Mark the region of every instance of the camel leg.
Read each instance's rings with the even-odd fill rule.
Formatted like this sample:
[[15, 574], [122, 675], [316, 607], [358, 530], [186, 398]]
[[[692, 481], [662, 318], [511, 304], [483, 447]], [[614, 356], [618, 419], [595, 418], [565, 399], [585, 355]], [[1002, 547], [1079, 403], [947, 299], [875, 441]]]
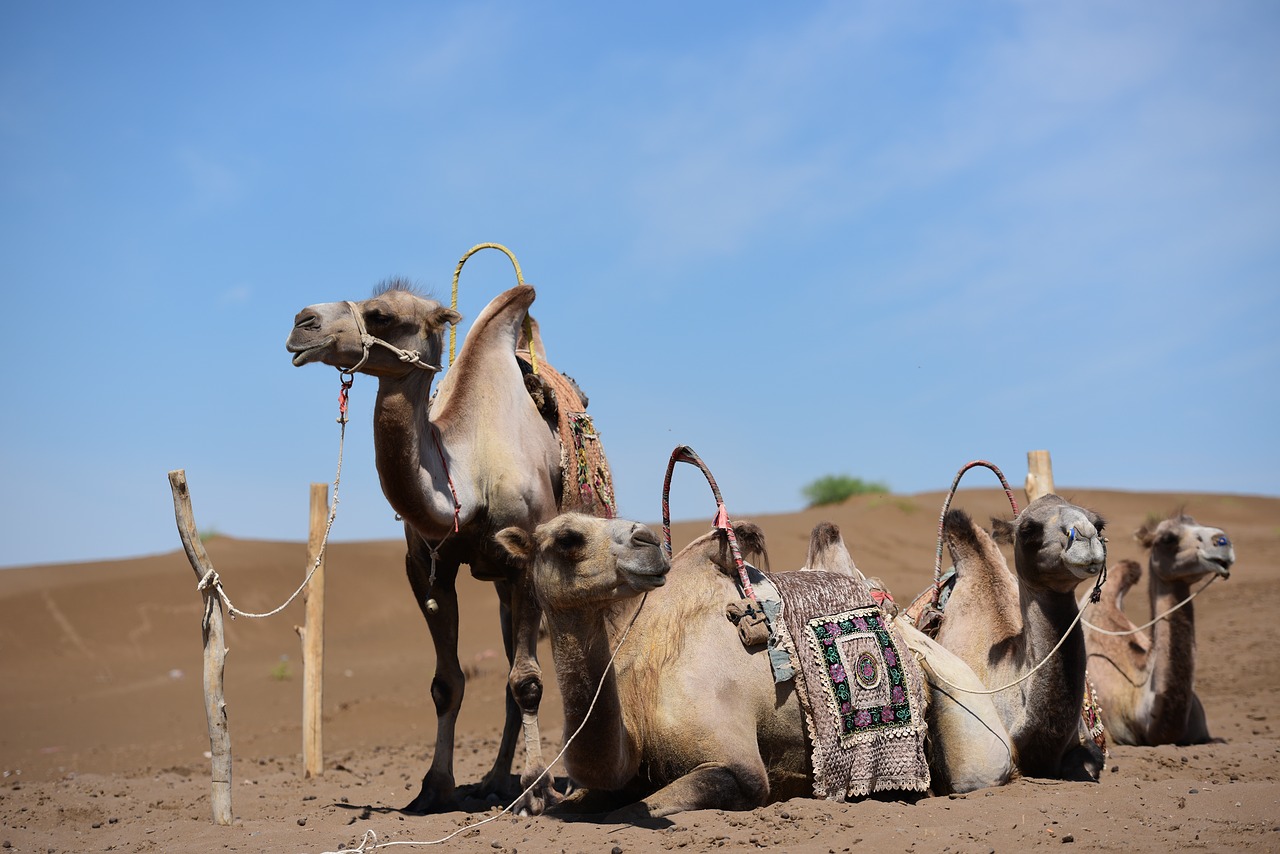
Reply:
[[507, 719], [498, 760], [485, 780], [497, 785], [507, 779], [513, 759], [517, 715], [524, 734], [524, 768], [520, 780], [521, 791], [533, 787], [517, 806], [517, 812], [539, 814], [559, 797], [554, 788], [554, 777], [547, 770], [543, 759], [538, 718], [538, 712], [543, 690], [542, 673], [537, 657], [537, 643], [542, 614], [533, 593], [529, 579], [521, 575], [509, 582], [498, 584], [500, 596], [511, 604], [504, 608], [504, 641], [511, 666], [508, 682]]
[[[465, 678], [458, 659], [458, 640], [459, 618], [456, 588], [457, 562], [438, 562], [435, 585], [429, 585], [430, 557], [423, 544], [411, 542], [406, 562], [409, 579], [416, 599], [427, 621], [436, 657], [436, 668], [431, 687], [431, 693], [437, 716], [437, 731], [434, 755], [429, 769], [424, 776], [419, 794], [404, 808], [404, 812], [419, 814], [441, 811], [457, 806], [453, 768], [453, 756], [456, 720], [461, 707], [465, 685]], [[428, 613], [426, 602], [430, 598], [434, 599], [439, 609], [434, 613]]]
[[702, 764], [643, 800], [611, 813], [608, 820], [626, 822], [662, 817], [683, 811], [705, 809], [746, 810], [763, 805], [769, 796], [769, 784], [762, 759], [757, 767], [748, 768], [708, 762]]
[[[484, 776], [479, 785], [478, 794], [482, 796], [492, 795], [504, 798], [508, 793], [508, 783], [514, 758], [517, 740], [520, 732], [521, 714], [512, 692], [510, 679], [505, 694], [505, 710], [504, 725], [498, 751], [492, 767]], [[500, 624], [504, 649], [509, 669], [514, 659], [511, 600], [511, 583], [499, 580], [495, 585], [500, 605]]]

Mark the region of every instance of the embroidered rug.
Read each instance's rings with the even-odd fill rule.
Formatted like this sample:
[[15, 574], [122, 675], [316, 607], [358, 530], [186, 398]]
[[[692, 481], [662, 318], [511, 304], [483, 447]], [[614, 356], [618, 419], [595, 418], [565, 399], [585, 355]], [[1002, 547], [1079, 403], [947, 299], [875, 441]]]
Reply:
[[886, 790], [925, 792], [931, 784], [925, 752], [925, 683], [921, 667], [875, 602], [864, 579], [829, 572], [801, 571], [770, 575], [783, 601], [782, 618], [776, 625], [796, 664], [796, 687], [811, 740], [815, 796], [839, 802]]
[[[538, 361], [538, 376], [554, 391], [557, 405], [563, 485], [560, 509], [564, 512], [578, 512], [605, 518], [614, 518], [616, 511], [611, 472], [598, 434], [575, 385], [540, 357]], [[528, 364], [528, 352], [517, 351], [517, 357]]]

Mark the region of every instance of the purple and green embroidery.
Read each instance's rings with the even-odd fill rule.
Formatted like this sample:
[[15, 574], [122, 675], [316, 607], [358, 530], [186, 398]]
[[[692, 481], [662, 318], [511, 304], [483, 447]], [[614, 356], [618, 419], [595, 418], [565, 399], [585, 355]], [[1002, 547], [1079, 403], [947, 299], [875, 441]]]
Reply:
[[[826, 665], [824, 672], [830, 694], [838, 711], [844, 737], [913, 725], [904, 671], [893, 638], [877, 608], [873, 607], [810, 621], [809, 625]], [[850, 663], [846, 661], [840, 642], [857, 637], [873, 640], [874, 651], [862, 648]]]

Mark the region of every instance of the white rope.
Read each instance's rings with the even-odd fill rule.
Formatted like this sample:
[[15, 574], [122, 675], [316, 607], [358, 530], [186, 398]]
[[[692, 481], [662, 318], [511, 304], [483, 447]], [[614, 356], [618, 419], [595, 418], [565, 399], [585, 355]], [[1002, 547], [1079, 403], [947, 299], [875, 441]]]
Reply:
[[[1183, 600], [1141, 626], [1136, 627], [1130, 630], [1120, 631], [1107, 630], [1094, 625], [1085, 619], [1081, 623], [1089, 629], [1102, 635], [1115, 636], [1124, 636], [1131, 635], [1149, 628], [1158, 622], [1168, 617], [1181, 608], [1189, 603], [1219, 577], [1215, 574], [1210, 576], [1204, 585], [1191, 593]], [[1080, 603], [1083, 612], [1084, 598]]]
[[[1030, 678], [1054, 656], [1070, 635], [1075, 626], [1082, 620], [1083, 610], [1078, 610], [1075, 618], [1059, 640], [1044, 658], [1034, 667], [1021, 677], [998, 688], [987, 690], [972, 690], [956, 684], [935, 673], [937, 679], [951, 688], [973, 695], [993, 695], [1014, 687]], [[1086, 594], [1086, 599], [1098, 594], [1106, 576], [1105, 566], [1090, 593]]]
[[198, 582], [197, 589], [201, 591], [211, 587], [215, 590], [233, 619], [239, 616], [257, 619], [271, 617], [281, 612], [296, 599], [307, 586], [323, 561], [331, 529], [335, 519], [339, 502], [339, 488], [342, 469], [345, 435], [346, 419], [344, 413], [338, 420], [340, 427], [340, 437], [336, 472], [333, 484], [333, 498], [324, 533], [315, 561], [302, 583], [285, 602], [269, 612], [261, 613], [252, 613], [243, 611], [235, 607], [228, 596], [216, 571], [212, 569]]
[[426, 846], [443, 844], [465, 832], [479, 827], [510, 813], [542, 780], [561, 759], [588, 722], [616, 658], [646, 602], [649, 594], [645, 593], [617, 643], [603, 672], [594, 695], [581, 723], [569, 737], [560, 751], [550, 762], [540, 775], [510, 804], [497, 814], [464, 826], [439, 839], [428, 841], [392, 841], [377, 843], [377, 833], [371, 829], [365, 831], [360, 844], [355, 848], [323, 852], [323, 854], [360, 854], [380, 848], [396, 846]]

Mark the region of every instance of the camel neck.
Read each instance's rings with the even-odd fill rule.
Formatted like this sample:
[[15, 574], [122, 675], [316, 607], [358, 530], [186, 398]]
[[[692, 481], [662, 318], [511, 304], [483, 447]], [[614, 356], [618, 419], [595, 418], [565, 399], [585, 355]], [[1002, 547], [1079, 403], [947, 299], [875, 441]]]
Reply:
[[[1188, 603], [1151, 627], [1152, 645], [1148, 663], [1148, 691], [1151, 701], [1151, 726], [1154, 731], [1167, 729], [1181, 733], [1189, 711], [1194, 689], [1194, 662], [1195, 648], [1193, 603]], [[1190, 582], [1165, 580], [1149, 569], [1149, 587], [1152, 616], [1165, 612], [1185, 599], [1190, 593]]]
[[1019, 586], [1027, 662], [1027, 666], [1035, 666], [1045, 659], [1063, 637], [1067, 635], [1055, 656], [1042, 667], [1032, 681], [1058, 681], [1078, 673], [1082, 691], [1085, 659], [1084, 631], [1075, 619], [1079, 611], [1074, 592], [1065, 593], [1042, 589], [1033, 589], [1023, 581]]
[[431, 376], [417, 370], [402, 378], [381, 378], [374, 408], [374, 432], [376, 465], [384, 495], [395, 511], [420, 531], [440, 531], [441, 535], [453, 527], [455, 477], [452, 489], [447, 461], [450, 456], [443, 437], [428, 415]]
[[546, 610], [554, 662], [565, 709], [565, 738], [584, 726], [566, 753], [566, 766], [579, 784], [589, 787], [613, 789], [621, 788], [636, 773], [638, 754], [627, 735], [616, 671], [610, 667], [610, 658], [617, 639], [610, 630], [605, 616], [597, 607], [562, 611]]

